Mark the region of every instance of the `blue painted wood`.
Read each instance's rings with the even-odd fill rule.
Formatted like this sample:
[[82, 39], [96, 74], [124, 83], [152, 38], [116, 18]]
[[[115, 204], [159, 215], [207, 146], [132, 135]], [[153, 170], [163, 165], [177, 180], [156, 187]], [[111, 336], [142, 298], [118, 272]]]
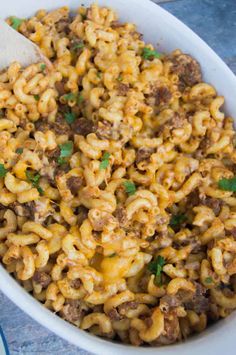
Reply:
[[[175, 15], [184, 22], [204, 39], [228, 64], [236, 74], [236, 0], [174, 0], [170, 1], [166, 0], [153, 0], [159, 2], [162, 6]], [[11, 355], [70, 355], [88, 355], [88, 353], [73, 346], [66, 342], [38, 324], [23, 312], [10, 301], [0, 292], [0, 323], [6, 336], [9, 346]]]

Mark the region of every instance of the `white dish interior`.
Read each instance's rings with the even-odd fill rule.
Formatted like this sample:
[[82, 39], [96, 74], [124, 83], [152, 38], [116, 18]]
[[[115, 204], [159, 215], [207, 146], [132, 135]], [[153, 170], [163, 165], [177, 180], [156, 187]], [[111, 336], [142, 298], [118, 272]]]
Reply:
[[[0, 265], [0, 289], [19, 307], [44, 326], [70, 342], [93, 353], [107, 355], [114, 354], [155, 354], [159, 352], [163, 354], [188, 355], [199, 355], [199, 353], [213, 355], [233, 353], [235, 345], [234, 338], [234, 327], [236, 327], [236, 312], [226, 319], [209, 328], [201, 334], [190, 339], [184, 343], [158, 348], [139, 348], [110, 342], [89, 334], [71, 325], [49, 311], [24, 291], [10, 275]], [[236, 77], [224, 63], [201, 39], [182, 23], [163, 9], [148, 0], [105, 0], [97, 3], [101, 5], [110, 6], [117, 11], [122, 22], [127, 21], [137, 23], [138, 31], [144, 34], [144, 40], [157, 45], [159, 51], [168, 52], [178, 48], [194, 57], [201, 63], [204, 81], [211, 83], [217, 90], [219, 94], [226, 97], [225, 109], [228, 114], [236, 118], [235, 94], [236, 90]], [[86, 6], [90, 5], [93, 1], [85, 0], [81, 1], [75, 0], [56, 0], [52, 1], [44, 0], [33, 1], [29, 0], [10, 0], [1, 2], [1, 19], [13, 15], [20, 17], [28, 17], [32, 15], [40, 8], [51, 9], [66, 5], [74, 9], [82, 3]]]

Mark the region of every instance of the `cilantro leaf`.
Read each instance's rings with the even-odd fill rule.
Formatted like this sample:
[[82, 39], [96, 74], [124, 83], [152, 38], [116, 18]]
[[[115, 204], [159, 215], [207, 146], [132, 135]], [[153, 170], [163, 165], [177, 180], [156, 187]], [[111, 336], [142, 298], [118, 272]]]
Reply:
[[43, 71], [46, 69], [46, 64], [44, 63], [43, 62], [40, 66], [40, 70]]
[[39, 95], [34, 95], [34, 99], [37, 101], [39, 101], [40, 97]]
[[17, 154], [22, 154], [23, 152], [23, 148], [17, 148], [16, 151]]
[[146, 47], [143, 48], [142, 56], [144, 59], [149, 60], [155, 58], [160, 58], [161, 54], [156, 51], [157, 50], [151, 50], [150, 48]]
[[6, 174], [8, 170], [6, 168], [5, 170], [4, 164], [0, 164], [0, 178], [5, 177]]
[[11, 27], [16, 30], [18, 31], [18, 30], [20, 26], [24, 20], [16, 17], [10, 17], [11, 23]]
[[71, 155], [73, 151], [73, 143], [72, 141], [68, 141], [68, 142], [59, 145], [60, 149], [60, 158], [63, 158], [71, 156]]
[[125, 181], [123, 184], [124, 188], [125, 186], [126, 193], [130, 196], [134, 194], [135, 194], [136, 190], [136, 188], [135, 184], [131, 181]]
[[99, 169], [102, 170], [106, 169], [108, 167], [109, 163], [109, 161], [110, 153], [106, 152], [103, 154], [102, 160], [99, 166]]
[[35, 174], [29, 170], [27, 168], [26, 171], [26, 176], [28, 181], [31, 182], [33, 187], [37, 188], [38, 192], [42, 195], [43, 193], [43, 189], [39, 186], [40, 174]]
[[206, 277], [205, 279], [205, 283], [209, 284], [213, 282], [213, 281], [212, 277]]
[[71, 124], [75, 121], [76, 117], [75, 113], [71, 112], [67, 112], [64, 114], [65, 119], [69, 125], [70, 124]]
[[149, 271], [153, 274], [155, 274], [155, 283], [159, 286], [163, 285], [162, 284], [162, 273], [163, 267], [165, 263], [165, 259], [161, 256], [159, 255], [156, 259], [149, 263], [148, 268]]
[[170, 220], [170, 226], [173, 227], [177, 226], [184, 222], [187, 219], [185, 215], [181, 214], [177, 215], [173, 215]]
[[218, 185], [221, 190], [230, 191], [236, 192], [236, 176], [234, 177], [229, 179], [223, 178], [220, 180], [219, 179]]

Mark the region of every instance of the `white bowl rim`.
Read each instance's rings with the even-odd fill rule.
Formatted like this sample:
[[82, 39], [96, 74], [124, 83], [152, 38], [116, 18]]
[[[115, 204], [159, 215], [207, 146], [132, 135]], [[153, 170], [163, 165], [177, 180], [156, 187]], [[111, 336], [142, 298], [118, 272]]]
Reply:
[[[48, 310], [30, 295], [8, 274], [4, 268], [0, 265], [0, 290], [20, 308], [31, 317], [50, 330], [61, 337], [79, 347], [89, 351], [95, 354], [111, 355], [112, 354], [123, 355], [124, 352], [135, 355], [142, 354], [155, 354], [159, 351], [163, 354], [188, 355], [198, 355], [201, 350], [204, 354], [206, 350], [208, 355], [213, 355], [221, 354], [223, 350], [227, 354], [231, 352], [235, 342], [234, 327], [236, 324], [236, 313], [226, 319], [209, 328], [198, 336], [190, 338], [187, 342], [158, 348], [154, 347], [141, 348], [114, 343], [94, 336], [73, 326]], [[166, 19], [172, 23], [173, 29], [178, 28], [178, 30], [183, 32], [188, 41], [192, 40], [197, 45], [200, 50], [200, 55], [206, 56], [208, 60], [212, 60], [216, 68], [220, 68], [221, 73], [227, 82], [231, 92], [236, 92], [236, 79], [234, 75], [226, 65], [210, 47], [191, 30], [179, 20], [161, 7], [149, 0], [129, 0], [129, 5], [138, 6], [145, 11], [145, 8], [151, 12]], [[236, 110], [233, 100], [229, 96], [225, 99], [229, 101], [226, 106], [229, 113], [233, 112], [236, 118]], [[104, 4], [111, 6], [111, 0], [98, 1], [99, 4]], [[52, 7], [57, 7], [61, 5], [61, 1], [54, 1]], [[125, 0], [113, 0], [117, 4], [118, 2], [125, 6]], [[41, 3], [47, 2], [40, 0], [37, 3], [37, 8], [42, 8]], [[24, 6], [28, 0], [21, 0], [20, 6]], [[94, 2], [89, 0], [84, 0], [85, 4]], [[12, 4], [15, 0], [7, 0]], [[49, 2], [48, 8], [51, 8], [51, 2]]]

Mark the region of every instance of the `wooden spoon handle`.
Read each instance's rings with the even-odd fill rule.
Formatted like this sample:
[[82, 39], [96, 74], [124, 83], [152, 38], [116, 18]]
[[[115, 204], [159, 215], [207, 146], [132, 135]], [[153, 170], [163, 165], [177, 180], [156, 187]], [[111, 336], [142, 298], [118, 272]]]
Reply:
[[32, 42], [15, 30], [4, 21], [0, 19], [0, 70], [4, 69], [9, 66], [12, 62], [17, 61], [24, 67], [29, 65], [33, 63], [41, 62], [45, 62], [45, 63], [50, 70], [52, 66], [50, 61], [44, 56], [38, 47]]

